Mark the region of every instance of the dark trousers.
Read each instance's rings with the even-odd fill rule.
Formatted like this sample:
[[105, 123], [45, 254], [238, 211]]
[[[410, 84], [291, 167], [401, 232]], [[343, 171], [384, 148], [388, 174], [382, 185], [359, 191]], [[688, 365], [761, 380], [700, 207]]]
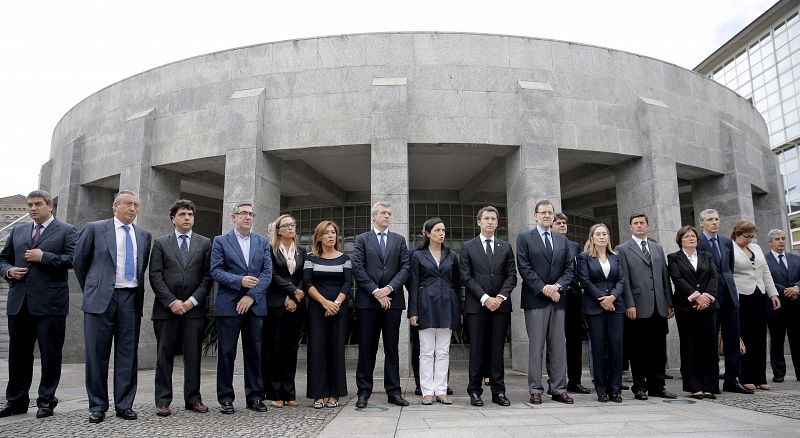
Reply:
[[[668, 329], [667, 318], [656, 315], [646, 318], [638, 318], [631, 321], [628, 325], [631, 331], [629, 339], [631, 347], [629, 351], [631, 370], [633, 377], [633, 384], [632, 389], [634, 393], [638, 391], [659, 392], [664, 390], [665, 380], [666, 348], [666, 337]], [[595, 380], [597, 380], [597, 373], [595, 369]], [[592, 347], [594, 353], [595, 346], [593, 342]]]
[[420, 389], [420, 385], [419, 362], [420, 351], [419, 330], [418, 326], [411, 326], [409, 331], [410, 335], [411, 353], [411, 363], [412, 371], [414, 376], [415, 384], [415, 389]]
[[84, 313], [86, 385], [90, 411], [107, 411], [109, 407], [108, 392], [108, 371], [112, 340], [114, 347], [114, 401], [116, 410], [132, 409], [137, 388], [138, 366], [138, 347], [141, 319], [135, 304], [136, 289], [115, 289], [106, 311], [100, 314]]
[[467, 394], [475, 393], [479, 395], [483, 394], [483, 377], [489, 374], [492, 394], [505, 393], [504, 374], [504, 360], [503, 356], [506, 336], [510, 319], [510, 313], [488, 312], [481, 312], [467, 315], [465, 327], [470, 340], [469, 363], [469, 380], [467, 388]]
[[343, 305], [335, 316], [325, 317], [325, 309], [318, 303], [312, 300], [309, 304], [308, 313], [308, 340], [307, 397], [313, 399], [323, 399], [329, 397], [343, 397], [348, 394], [346, 378], [345, 355], [346, 330], [348, 318], [348, 306]]
[[680, 343], [681, 372], [683, 383], [683, 390], [692, 393], [700, 392], [713, 393], [719, 393], [719, 359], [716, 332], [716, 311], [676, 310], [675, 315], [678, 328]]
[[740, 307], [739, 311], [741, 331], [741, 337], [746, 349], [746, 354], [741, 357], [741, 368], [740, 383], [757, 385], [766, 384], [766, 307], [768, 300], [766, 295], [757, 290], [751, 295], [739, 295]]
[[398, 351], [399, 337], [399, 326], [403, 309], [358, 309], [359, 345], [359, 353], [356, 376], [358, 394], [363, 394], [369, 397], [373, 389], [373, 376], [380, 336], [383, 335], [384, 359], [384, 387], [388, 396], [396, 396], [401, 394], [399, 371], [399, 355]]
[[770, 338], [770, 361], [774, 377], [784, 377], [786, 373], [786, 363], [784, 355], [784, 345], [787, 334], [789, 341], [791, 358], [794, 368], [796, 374], [800, 372], [800, 314], [798, 304], [796, 300], [794, 302], [782, 298], [781, 303], [782, 307], [776, 311], [772, 309], [771, 303], [767, 300], [767, 321]]
[[621, 393], [622, 379], [624, 321], [625, 317], [623, 313], [609, 312], [605, 312], [595, 315], [585, 315], [589, 331], [589, 335], [592, 348], [592, 356], [595, 390], [598, 395], [617, 395]]
[[41, 376], [38, 392], [37, 405], [47, 404], [52, 401], [57, 401], [55, 393], [60, 380], [62, 360], [62, 349], [65, 337], [66, 315], [31, 315], [27, 308], [27, 303], [23, 302], [18, 315], [8, 315], [9, 345], [9, 377], [6, 392], [6, 400], [9, 405], [22, 406], [26, 408], [29, 402], [29, 390], [32, 383], [34, 345], [38, 342], [41, 359]]
[[584, 329], [581, 308], [581, 296], [569, 291], [565, 296], [566, 300], [565, 319], [565, 326], [568, 387], [581, 384], [582, 368], [583, 340], [585, 331]]
[[157, 359], [155, 375], [155, 400], [156, 406], [170, 405], [173, 398], [172, 376], [175, 356], [182, 352], [184, 368], [184, 403], [188, 405], [202, 401], [200, 390], [200, 381], [202, 346], [204, 336], [205, 318], [195, 318], [173, 317], [173, 318], [153, 321], [154, 331], [157, 342]]
[[251, 310], [243, 315], [229, 317], [225, 316], [216, 317], [218, 341], [217, 388], [217, 397], [219, 402], [233, 402], [235, 398], [233, 384], [234, 366], [239, 335], [241, 332], [244, 363], [244, 380], [246, 401], [251, 402], [263, 400], [264, 388], [261, 373], [261, 338], [263, 326], [263, 317], [255, 315]]
[[741, 372], [740, 337], [740, 312], [739, 308], [735, 308], [731, 298], [729, 296], [725, 296], [717, 313], [717, 332], [720, 333], [723, 341], [723, 348], [725, 368], [724, 371], [724, 386], [735, 385], [739, 383], [739, 376]]
[[270, 307], [264, 322], [264, 330], [262, 338], [262, 377], [264, 382], [266, 399], [288, 401], [297, 400], [295, 381], [301, 327], [306, 308], [300, 304], [294, 312], [287, 311], [285, 307]]

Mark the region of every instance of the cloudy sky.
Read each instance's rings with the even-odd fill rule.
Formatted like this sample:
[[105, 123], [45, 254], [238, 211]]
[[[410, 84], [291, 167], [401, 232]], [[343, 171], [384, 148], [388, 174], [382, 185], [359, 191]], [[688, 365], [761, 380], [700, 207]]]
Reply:
[[37, 187], [40, 166], [49, 159], [52, 130], [63, 114], [83, 98], [123, 78], [166, 63], [209, 52], [270, 41], [348, 33], [395, 31], [455, 31], [504, 34], [558, 39], [609, 47], [653, 57], [691, 69], [772, 5], [777, 0], [522, 0], [518, 1], [408, 0], [393, 2], [377, 0], [278, 1], [228, 0], [223, 1], [147, 0], [0, 0], [0, 165], [0, 197], [27, 192]]

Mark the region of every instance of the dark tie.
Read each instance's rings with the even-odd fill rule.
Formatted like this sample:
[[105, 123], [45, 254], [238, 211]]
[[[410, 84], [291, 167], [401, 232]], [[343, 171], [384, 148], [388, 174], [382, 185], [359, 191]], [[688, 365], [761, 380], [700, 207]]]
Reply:
[[181, 241], [180, 247], [179, 249], [182, 262], [183, 266], [185, 267], [188, 261], [189, 252], [188, 247], [188, 235], [180, 235]]
[[712, 255], [714, 259], [716, 265], [721, 268], [721, 253], [717, 242], [717, 238], [713, 236], [710, 240], [712, 249]]
[[779, 254], [778, 256], [778, 260], [779, 264], [784, 272], [787, 276], [788, 279], [788, 268], [786, 264], [785, 265], [784, 254]]
[[551, 258], [553, 254], [553, 248], [550, 239], [550, 233], [546, 231], [542, 234], [544, 235], [546, 251], [549, 258]]
[[133, 280], [135, 275], [134, 259], [133, 248], [133, 243], [132, 238], [130, 234], [130, 227], [127, 225], [123, 225], [122, 228], [124, 230], [125, 234], [125, 278], [129, 281]]
[[32, 238], [32, 242], [31, 247], [35, 247], [37, 243], [41, 236], [41, 230], [43, 229], [43, 225], [38, 223], [35, 227], [35, 231], [33, 236]]
[[644, 241], [642, 241], [641, 244], [642, 251], [645, 257], [646, 262], [651, 265], [651, 255], [647, 247], [647, 243]]
[[380, 238], [379, 243], [381, 251], [381, 255], [385, 258], [386, 254], [386, 248], [385, 233], [381, 232], [380, 234], [379, 232]]
[[493, 257], [492, 240], [490, 239], [486, 239], [488, 240], [485, 240], [486, 251], [490, 264], [493, 264]]

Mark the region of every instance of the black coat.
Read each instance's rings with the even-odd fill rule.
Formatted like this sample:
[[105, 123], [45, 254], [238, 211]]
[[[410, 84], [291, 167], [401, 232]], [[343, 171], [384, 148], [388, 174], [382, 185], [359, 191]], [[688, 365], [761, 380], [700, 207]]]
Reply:
[[280, 251], [275, 252], [271, 251], [273, 272], [272, 279], [267, 292], [268, 307], [283, 307], [285, 300], [287, 296], [298, 304], [300, 304], [295, 297], [295, 291], [298, 289], [304, 290], [303, 275], [303, 271], [306, 253], [306, 249], [300, 246], [296, 247], [295, 258], [296, 267], [292, 274], [289, 273], [286, 259]]
[[419, 316], [418, 326], [420, 330], [431, 328], [449, 328], [453, 330], [460, 330], [461, 322], [461, 304], [459, 294], [459, 290], [461, 286], [458, 260], [454, 253], [448, 249], [443, 251], [442, 257], [438, 268], [428, 248], [415, 251], [411, 264], [411, 278], [410, 283], [408, 317]]
[[614, 304], [614, 313], [625, 313], [624, 299], [622, 299], [623, 287], [623, 272], [619, 257], [613, 254], [607, 254], [610, 265], [609, 275], [606, 277], [597, 258], [590, 256], [586, 251], [577, 256], [577, 268], [579, 281], [584, 291], [582, 302], [582, 313], [592, 315], [602, 314], [604, 310], [597, 299], [604, 296], [612, 295], [616, 297]]
[[[669, 273], [674, 286], [673, 298], [672, 302], [675, 310], [693, 311], [693, 303], [688, 301], [688, 297], [696, 291], [703, 293], [708, 293], [717, 298], [718, 273], [711, 253], [697, 250], [698, 263], [697, 270], [692, 267], [691, 263], [682, 250], [667, 255]], [[714, 310], [719, 308], [719, 304], [716, 300], [707, 310]]]
[[480, 300], [484, 294], [494, 297], [502, 294], [506, 299], [497, 311], [503, 313], [511, 312], [511, 294], [517, 282], [517, 276], [513, 252], [510, 244], [495, 237], [493, 241], [493, 263], [490, 265], [481, 237], [477, 236], [463, 244], [461, 252], [460, 263], [461, 279], [465, 287], [465, 313], [470, 314], [485, 312], [492, 313], [481, 304]]

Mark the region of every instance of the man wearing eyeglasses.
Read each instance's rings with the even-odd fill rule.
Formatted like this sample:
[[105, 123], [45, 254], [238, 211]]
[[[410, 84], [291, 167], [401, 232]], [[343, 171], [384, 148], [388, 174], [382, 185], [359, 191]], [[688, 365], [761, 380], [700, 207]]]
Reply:
[[236, 204], [231, 215], [235, 228], [227, 234], [215, 237], [211, 252], [211, 276], [219, 285], [215, 302], [215, 313], [218, 341], [217, 393], [221, 414], [232, 414], [236, 411], [233, 406], [234, 399], [233, 374], [239, 336], [241, 332], [244, 361], [244, 378], [247, 408], [256, 412], [267, 412], [264, 402], [264, 385], [260, 370], [263, 319], [267, 311], [266, 291], [273, 275], [268, 240], [264, 237], [251, 232], [255, 214], [251, 202]]

